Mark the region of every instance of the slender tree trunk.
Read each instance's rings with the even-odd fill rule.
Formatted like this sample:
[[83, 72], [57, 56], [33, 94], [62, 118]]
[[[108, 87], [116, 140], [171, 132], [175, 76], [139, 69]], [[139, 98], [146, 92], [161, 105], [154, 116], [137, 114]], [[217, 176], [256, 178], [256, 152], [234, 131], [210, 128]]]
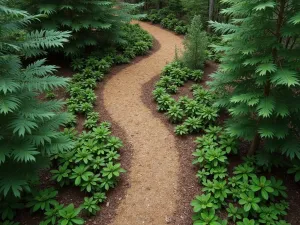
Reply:
[[261, 139], [259, 133], [256, 133], [256, 134], [253, 141], [252, 140], [251, 146], [248, 152], [248, 156], [250, 156], [254, 155], [254, 154], [259, 147]]
[[[209, 21], [213, 20], [213, 15], [215, 4], [215, 0], [209, 0]], [[211, 30], [210, 26], [208, 26], [208, 27], [208, 31], [210, 34]]]
[[215, 0], [209, 0], [209, 20], [212, 20], [213, 18], [213, 14], [214, 10]]

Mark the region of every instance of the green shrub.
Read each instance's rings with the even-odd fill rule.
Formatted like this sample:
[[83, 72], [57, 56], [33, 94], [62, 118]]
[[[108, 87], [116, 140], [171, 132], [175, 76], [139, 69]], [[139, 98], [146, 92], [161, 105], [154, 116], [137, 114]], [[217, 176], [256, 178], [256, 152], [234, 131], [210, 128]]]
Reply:
[[87, 114], [87, 118], [85, 122], [84, 123], [84, 127], [87, 129], [91, 129], [96, 128], [99, 121], [99, 113], [95, 112], [90, 112]]
[[[53, 178], [55, 180], [62, 186], [68, 184], [72, 184], [79, 187], [83, 192], [92, 193], [104, 192], [114, 186], [120, 174], [124, 172], [124, 171], [117, 162], [120, 156], [117, 151], [122, 147], [122, 142], [117, 137], [110, 136], [111, 132], [107, 123], [102, 123], [91, 131], [85, 132], [79, 136], [75, 136], [74, 139], [76, 146], [72, 151], [65, 154], [58, 154], [55, 158], [57, 159], [59, 167], [58, 170], [52, 170]], [[96, 113], [92, 113], [88, 116], [96, 118]]]
[[157, 24], [161, 22], [162, 18], [157, 14], [150, 14], [148, 17], [148, 18], [152, 23]]
[[115, 57], [115, 63], [118, 64], [126, 64], [130, 63], [130, 59], [129, 58], [124, 56], [125, 55], [119, 54]]
[[84, 200], [84, 202], [81, 207], [82, 207], [82, 208], [87, 214], [96, 215], [96, 214], [100, 209], [100, 207], [96, 204], [98, 204], [97, 200], [95, 200], [92, 196], [91, 198], [85, 197]]
[[81, 211], [81, 209], [79, 208], [76, 209], [73, 204], [71, 204], [66, 207], [61, 209], [60, 209], [58, 213], [59, 213], [60, 219], [58, 222], [59, 224], [72, 225], [80, 225], [84, 224], [84, 220], [79, 217], [78, 216]]
[[176, 25], [174, 29], [175, 33], [182, 35], [186, 34], [188, 30], [187, 26], [183, 25]]
[[46, 209], [45, 214], [44, 212], [45, 217], [44, 221], [41, 222], [40, 225], [56, 225], [60, 217], [59, 213], [60, 209], [61, 211], [64, 207], [65, 206], [57, 203], [56, 204], [51, 207], [52, 208]]
[[168, 94], [162, 94], [157, 100], [158, 106], [157, 110], [163, 112], [168, 110], [170, 107], [171, 106], [175, 103], [175, 100]]
[[98, 45], [105, 46], [110, 45], [121, 39], [122, 35], [122, 30], [120, 29], [125, 21], [125, 23], [129, 23], [135, 16], [131, 15], [131, 12], [142, 5], [128, 4], [119, 2], [98, 0], [99, 1], [70, 0], [55, 1], [49, 0], [30, 0], [26, 2], [25, 7], [31, 9], [34, 14], [41, 13], [48, 15], [40, 19], [42, 21], [35, 24], [40, 28], [68, 31], [72, 31], [72, 38], [63, 50], [66, 55], [75, 55], [82, 54], [86, 48], [92, 46], [94, 47]]
[[184, 116], [184, 112], [180, 107], [178, 104], [173, 104], [175, 105], [170, 106], [166, 114], [169, 120], [173, 123], [178, 123], [183, 121]]
[[195, 16], [192, 21], [191, 25], [188, 30], [187, 34], [184, 41], [185, 49], [183, 56], [183, 60], [186, 66], [187, 66], [192, 69], [203, 69], [206, 58], [206, 51], [208, 44], [208, 40], [206, 32], [204, 31], [203, 30], [200, 16]]
[[[196, 150], [193, 154], [195, 157], [194, 164], [198, 165], [200, 168], [197, 174], [201, 183], [203, 186], [202, 190], [203, 194], [195, 198], [191, 204], [195, 212], [194, 221], [198, 221], [200, 216], [204, 209], [214, 209], [219, 211], [225, 208], [228, 214], [228, 220], [240, 225], [247, 219], [255, 221], [259, 221], [263, 224], [276, 224], [282, 222], [288, 208], [288, 204], [282, 199], [287, 198], [286, 189], [283, 185], [283, 182], [272, 177], [268, 179], [264, 176], [259, 176], [258, 170], [254, 164], [253, 158], [246, 158], [243, 163], [235, 167], [233, 171], [233, 175], [226, 180], [223, 179], [228, 175], [228, 167], [227, 169], [228, 160], [227, 155], [234, 151], [236, 144], [231, 141], [226, 142], [228, 134], [223, 131], [220, 127], [214, 127], [212, 126], [205, 130], [206, 134], [196, 140], [197, 144]], [[228, 152], [224, 151], [228, 148]], [[235, 202], [239, 204], [231, 204]]]
[[24, 208], [24, 204], [19, 199], [11, 197], [6, 197], [5, 199], [2, 197], [0, 197], [1, 204], [0, 205], [0, 216], [1, 214], [0, 220], [4, 221], [7, 220], [13, 220], [16, 215], [17, 211]]
[[142, 55], [146, 54], [149, 50], [149, 46], [148, 46], [147, 42], [143, 41], [138, 41], [140, 42], [136, 42], [134, 48], [135, 53], [138, 55]]
[[54, 188], [48, 188], [50, 189], [45, 189], [33, 194], [33, 196], [29, 198], [28, 202], [26, 205], [26, 207], [31, 208], [32, 212], [35, 212], [39, 210], [46, 211], [44, 210], [49, 210], [51, 206], [55, 206], [57, 203], [57, 201], [55, 199], [58, 193]]

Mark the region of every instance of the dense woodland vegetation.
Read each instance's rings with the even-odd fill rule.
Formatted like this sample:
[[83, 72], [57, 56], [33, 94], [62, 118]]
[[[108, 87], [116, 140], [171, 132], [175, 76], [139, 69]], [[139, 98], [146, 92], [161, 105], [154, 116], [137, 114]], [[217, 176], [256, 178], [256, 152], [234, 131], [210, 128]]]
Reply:
[[[40, 224], [65, 225], [84, 224], [87, 217], [94, 215], [100, 210], [99, 204], [105, 201], [107, 191], [116, 186], [119, 176], [125, 171], [119, 162], [122, 141], [111, 134], [110, 123], [101, 121], [98, 112], [94, 111], [96, 97], [94, 90], [114, 65], [128, 63], [137, 56], [146, 54], [152, 47], [153, 38], [138, 26], [129, 24], [133, 18], [157, 24], [180, 35], [185, 35], [184, 44], [185, 49], [182, 56], [177, 54], [173, 62], [166, 66], [154, 88], [153, 95], [158, 111], [164, 112], [171, 123], [175, 124], [174, 133], [179, 136], [197, 135], [194, 164], [199, 168], [197, 176], [203, 192], [191, 202], [194, 212], [194, 225], [221, 225], [225, 224], [252, 225], [264, 224], [277, 225], [289, 224], [286, 218], [289, 210], [287, 190], [285, 183], [272, 172], [275, 167], [293, 176], [295, 182], [300, 182], [300, 150], [299, 129], [300, 97], [299, 93], [300, 77], [300, 2], [296, 0], [180, 0], [153, 0], [120, 2], [95, 0], [90, 1], [78, 0], [64, 1], [36, 0], [0, 0], [0, 202], [0, 224], [11, 225], [22, 224], [17, 213], [29, 209], [31, 214], [41, 216]], [[56, 199], [62, 186], [77, 186], [86, 195], [80, 207], [60, 204]], [[69, 62], [73, 72], [71, 79], [56, 75], [58, 67], [50, 63], [54, 57]], [[201, 82], [209, 79], [203, 77], [203, 71], [208, 60], [219, 63], [218, 71], [211, 75], [208, 84], [210, 88], [204, 88]], [[57, 186], [45, 189], [40, 188], [40, 171], [50, 173]], [[195, 83], [191, 87], [192, 97], [181, 96], [177, 101], [174, 96], [189, 81]], [[77, 133], [77, 115], [85, 117], [84, 131]], [[230, 162], [234, 154], [243, 160], [231, 169]], [[65, 90], [65, 100], [57, 100], [56, 89]]]

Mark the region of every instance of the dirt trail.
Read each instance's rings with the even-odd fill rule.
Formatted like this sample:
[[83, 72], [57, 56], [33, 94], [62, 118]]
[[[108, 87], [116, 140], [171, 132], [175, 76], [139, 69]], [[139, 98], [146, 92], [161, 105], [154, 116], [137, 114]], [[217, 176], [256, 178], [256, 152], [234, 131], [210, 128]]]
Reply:
[[128, 66], [110, 79], [105, 85], [103, 92], [103, 100], [104, 106], [110, 116], [126, 133], [128, 141], [131, 144], [133, 153], [129, 175], [129, 182], [130, 186], [116, 211], [116, 216], [111, 224], [114, 225], [161, 225], [169, 223], [169, 219], [176, 210], [176, 202], [179, 198], [178, 185], [180, 165], [178, 152], [176, 150], [176, 142], [173, 134], [160, 119], [154, 116], [149, 108], [143, 103], [142, 96], [143, 91], [142, 86], [158, 75], [166, 64], [174, 59], [175, 52], [175, 48], [182, 49], [182, 39], [178, 36], [160, 28], [146, 23], [140, 22], [141, 27], [154, 36], [161, 46], [159, 50], [135, 64]]

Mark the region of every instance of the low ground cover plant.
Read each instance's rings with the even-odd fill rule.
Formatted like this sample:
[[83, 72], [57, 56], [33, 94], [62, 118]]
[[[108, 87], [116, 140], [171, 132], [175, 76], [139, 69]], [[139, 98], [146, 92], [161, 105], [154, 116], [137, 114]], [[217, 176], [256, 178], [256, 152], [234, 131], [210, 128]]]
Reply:
[[212, 106], [212, 104], [215, 98], [215, 94], [205, 89], [200, 85], [196, 84], [192, 86], [193, 99], [186, 96], [181, 97], [176, 101], [171, 95], [177, 93], [178, 88], [184, 85], [188, 80], [199, 81], [202, 79], [203, 73], [201, 70], [192, 70], [184, 66], [183, 62], [175, 61], [165, 67], [163, 71], [160, 79], [156, 84], [155, 89], [153, 92], [153, 96], [158, 105], [157, 107], [158, 111], [165, 112], [170, 122], [178, 125], [174, 128], [177, 135], [183, 135], [197, 133], [204, 129], [206, 129], [208, 125], [215, 123], [218, 115], [218, 109]]
[[[237, 153], [237, 143], [235, 138], [230, 137], [227, 132], [221, 128], [216, 129], [206, 130], [204, 135], [196, 139], [197, 147], [193, 154], [195, 158], [193, 163], [199, 167], [197, 176], [202, 187], [202, 194], [196, 197], [191, 204], [195, 213], [193, 219], [195, 224], [205, 224], [208, 217], [216, 223], [206, 223], [207, 224], [227, 224], [227, 222], [239, 224], [289, 224], [284, 219], [287, 214], [288, 206], [286, 188], [281, 180], [272, 177], [266, 177], [255, 163], [255, 158], [251, 157], [245, 158], [242, 163], [233, 168], [233, 175], [230, 177], [228, 168], [230, 155]], [[227, 219], [222, 218], [221, 213], [226, 210], [227, 214]], [[211, 133], [212, 130], [216, 132]]]
[[168, 9], [161, 9], [159, 10], [151, 10], [146, 17], [142, 18], [143, 21], [149, 21], [155, 24], [159, 24], [163, 27], [169, 30], [173, 31], [178, 34], [186, 34], [188, 27], [185, 21], [177, 18], [175, 14], [171, 11]]

